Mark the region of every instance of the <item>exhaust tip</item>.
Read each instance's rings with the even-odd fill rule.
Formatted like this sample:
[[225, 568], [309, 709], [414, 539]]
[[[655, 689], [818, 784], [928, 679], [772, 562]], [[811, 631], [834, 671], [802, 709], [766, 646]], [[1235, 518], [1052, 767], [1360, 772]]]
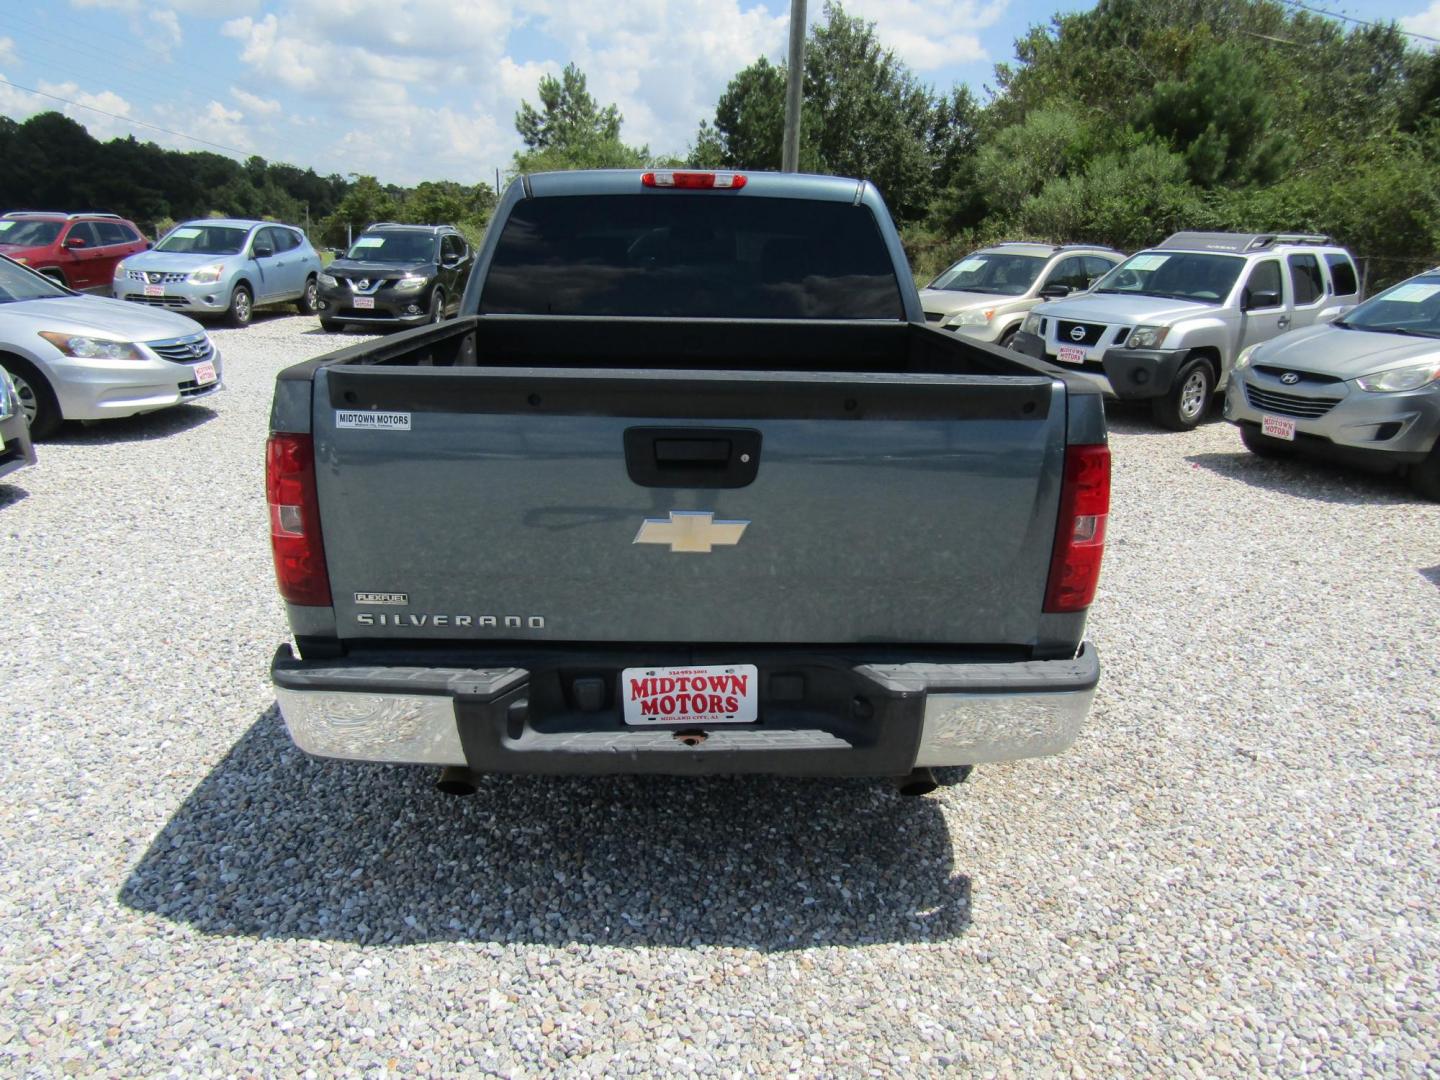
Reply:
[[931, 793], [939, 786], [930, 768], [926, 767], [918, 767], [906, 776], [894, 779], [897, 792], [904, 797], [917, 797]]
[[460, 797], [473, 795], [476, 790], [475, 776], [468, 768], [457, 766], [447, 766], [442, 771], [436, 782], [435, 789], [440, 792], [448, 795]]

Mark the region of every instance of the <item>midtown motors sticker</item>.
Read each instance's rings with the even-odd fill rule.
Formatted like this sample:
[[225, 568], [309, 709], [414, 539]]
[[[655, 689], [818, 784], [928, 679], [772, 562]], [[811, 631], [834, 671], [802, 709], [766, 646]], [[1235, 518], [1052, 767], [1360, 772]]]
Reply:
[[754, 664], [687, 668], [623, 669], [621, 681], [621, 693], [625, 723], [634, 725], [751, 723], [757, 719], [758, 675]]
[[336, 410], [336, 428], [409, 431], [411, 427], [411, 412], [387, 412], [363, 410]]

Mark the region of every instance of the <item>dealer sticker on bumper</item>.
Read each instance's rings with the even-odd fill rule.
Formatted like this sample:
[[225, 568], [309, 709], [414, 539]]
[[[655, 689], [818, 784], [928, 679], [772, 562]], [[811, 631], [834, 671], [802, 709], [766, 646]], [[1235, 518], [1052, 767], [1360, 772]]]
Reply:
[[1290, 441], [1294, 441], [1296, 434], [1296, 424], [1294, 420], [1262, 414], [1261, 430], [1265, 436]]
[[1065, 363], [1072, 363], [1077, 364], [1084, 363], [1086, 358], [1086, 348], [1074, 346], [1059, 346], [1057, 353], [1058, 360]]
[[754, 722], [757, 718], [758, 672], [754, 664], [676, 668], [629, 668], [622, 671], [620, 692], [625, 723], [633, 725], [676, 724], [704, 725]]

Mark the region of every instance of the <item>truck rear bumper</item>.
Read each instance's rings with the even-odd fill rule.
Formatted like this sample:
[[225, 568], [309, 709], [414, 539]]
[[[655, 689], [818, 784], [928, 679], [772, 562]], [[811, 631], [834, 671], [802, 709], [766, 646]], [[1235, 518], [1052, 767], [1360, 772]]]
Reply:
[[[479, 772], [558, 774], [644, 773], [690, 775], [755, 773], [803, 776], [899, 776], [918, 766], [968, 765], [1050, 755], [1070, 747], [1087, 715], [1100, 674], [1095, 648], [1087, 642], [1075, 659], [1002, 662], [866, 662], [863, 657], [760, 648], [744, 650], [745, 661], [758, 666], [762, 686], [757, 723], [708, 727], [626, 727], [615, 703], [615, 682], [622, 667], [665, 662], [654, 650], [531, 657], [528, 665], [463, 666], [377, 666], [365, 658], [301, 661], [283, 644], [272, 661], [272, 679], [289, 734], [299, 748], [318, 757], [380, 762], [467, 766]], [[575, 679], [599, 679], [605, 688], [600, 699], [580, 703]], [[680, 662], [722, 663], [735, 661], [719, 650], [691, 656]]]

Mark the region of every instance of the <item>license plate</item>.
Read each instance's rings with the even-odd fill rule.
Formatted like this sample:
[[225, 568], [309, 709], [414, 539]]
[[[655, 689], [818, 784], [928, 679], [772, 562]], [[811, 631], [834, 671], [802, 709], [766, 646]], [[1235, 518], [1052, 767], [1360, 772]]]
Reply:
[[143, 294], [148, 297], [162, 297], [165, 295], [163, 285], [149, 284], [145, 284], [143, 288]]
[[213, 362], [207, 361], [195, 366], [194, 371], [195, 379], [198, 385], [203, 386], [216, 382], [217, 377], [216, 369]]
[[1072, 346], [1059, 346], [1057, 354], [1059, 361], [1067, 363], [1083, 363], [1086, 358], [1086, 349], [1082, 347]]
[[1263, 434], [1270, 437], [1291, 441], [1295, 440], [1296, 430], [1296, 425], [1294, 420], [1268, 415], [1262, 415], [1261, 429]]
[[758, 673], [754, 664], [676, 668], [632, 668], [622, 670], [621, 695], [625, 723], [632, 725], [699, 725], [751, 723], [757, 719]]
[[371, 297], [356, 297], [354, 300], [354, 307], [357, 309], [373, 309], [375, 305], [375, 300]]

